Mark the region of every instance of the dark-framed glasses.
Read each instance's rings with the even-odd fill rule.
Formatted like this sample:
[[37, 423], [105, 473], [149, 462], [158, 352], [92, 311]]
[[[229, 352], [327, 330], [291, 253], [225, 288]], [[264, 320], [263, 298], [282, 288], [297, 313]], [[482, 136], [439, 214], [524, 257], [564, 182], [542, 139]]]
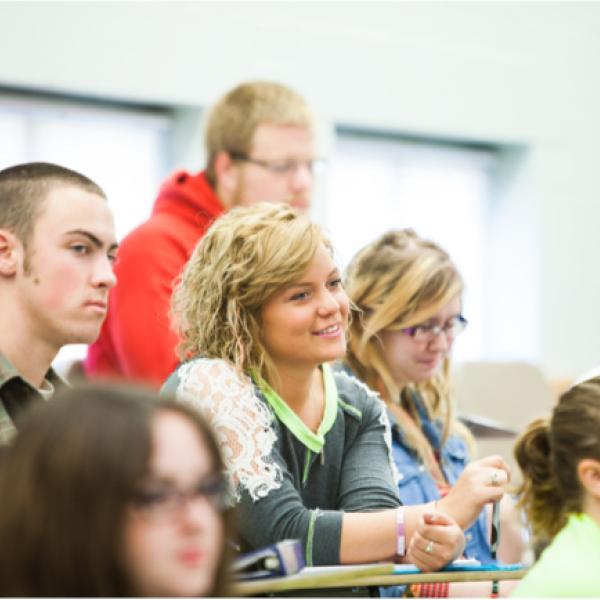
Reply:
[[222, 475], [211, 475], [202, 479], [186, 490], [178, 489], [170, 485], [162, 484], [146, 485], [133, 495], [132, 502], [134, 509], [139, 513], [153, 520], [171, 520], [180, 515], [184, 507], [193, 502], [206, 501], [216, 511], [223, 511], [227, 506], [227, 483]]
[[429, 342], [438, 336], [443, 332], [448, 339], [453, 339], [461, 333], [468, 326], [468, 321], [461, 315], [457, 315], [447, 320], [443, 325], [433, 322], [419, 324], [411, 327], [402, 329], [403, 332], [419, 342]]
[[316, 174], [322, 170], [325, 164], [325, 160], [320, 158], [309, 159], [305, 160], [276, 160], [270, 161], [254, 158], [244, 153], [232, 151], [228, 153], [234, 161], [247, 162], [259, 166], [274, 174], [285, 176], [293, 174], [297, 172], [302, 167], [306, 168], [311, 174]]

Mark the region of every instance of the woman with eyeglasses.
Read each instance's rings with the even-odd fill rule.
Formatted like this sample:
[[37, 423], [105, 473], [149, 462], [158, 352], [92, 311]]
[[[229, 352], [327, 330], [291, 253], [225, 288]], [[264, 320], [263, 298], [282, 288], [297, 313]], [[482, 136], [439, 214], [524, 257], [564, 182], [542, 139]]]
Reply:
[[[344, 368], [353, 373], [384, 399], [392, 426], [392, 450], [395, 464], [401, 475], [398, 487], [400, 498], [407, 505], [438, 501], [446, 496], [459, 481], [467, 466], [475, 442], [469, 432], [454, 416], [450, 382], [450, 351], [455, 340], [468, 324], [462, 313], [463, 280], [448, 254], [434, 242], [421, 238], [411, 228], [387, 232], [357, 253], [348, 267], [344, 285], [352, 304], [349, 346]], [[488, 516], [484, 510], [466, 533], [465, 556], [484, 562], [492, 562]], [[512, 562], [520, 555], [520, 546], [515, 550], [514, 526], [512, 534], [503, 534], [500, 556]]]
[[0, 454], [0, 596], [106, 597], [133, 596], [157, 597], [222, 596], [226, 590], [226, 537], [229, 517], [223, 512], [224, 500], [221, 457], [210, 429], [194, 410], [174, 401], [160, 400], [153, 392], [97, 387], [68, 389], [29, 414], [14, 443]]
[[503, 482], [507, 479], [506, 466], [502, 460], [473, 469], [471, 481], [439, 503], [400, 508], [388, 442], [389, 427], [382, 402], [356, 379], [332, 372], [329, 363], [344, 357], [349, 306], [329, 242], [320, 227], [289, 207], [278, 205], [256, 205], [233, 210], [216, 220], [194, 251], [174, 294], [174, 313], [182, 342], [179, 355], [187, 360], [167, 381], [165, 389], [202, 410], [217, 432], [237, 503], [239, 535], [244, 548], [256, 548], [288, 538], [302, 540], [307, 565], [341, 564], [394, 559], [413, 561], [426, 570], [438, 569], [463, 551], [464, 538], [459, 525], [471, 524], [486, 502], [501, 497], [502, 489], [489, 483], [491, 472]]

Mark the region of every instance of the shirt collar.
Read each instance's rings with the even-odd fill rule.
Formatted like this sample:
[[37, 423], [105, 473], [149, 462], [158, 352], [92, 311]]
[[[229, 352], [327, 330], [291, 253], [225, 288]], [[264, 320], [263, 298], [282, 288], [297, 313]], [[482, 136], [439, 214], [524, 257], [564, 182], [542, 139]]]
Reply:
[[323, 376], [325, 407], [323, 418], [316, 432], [311, 431], [305, 424], [268, 383], [258, 375], [253, 374], [252, 378], [264, 396], [278, 418], [302, 444], [315, 453], [321, 452], [325, 443], [325, 436], [333, 426], [337, 415], [338, 397], [337, 388], [333, 374], [329, 365], [323, 364], [321, 368]]
[[18, 371], [5, 355], [0, 352], [0, 387], [1, 387], [10, 380], [16, 378], [22, 378]]
[[[34, 389], [37, 389], [25, 380], [17, 369], [4, 354], [0, 352], [0, 388], [4, 386], [9, 381], [16, 378], [20, 379]], [[51, 366], [46, 373], [45, 378], [51, 385], [54, 389], [59, 385], [66, 385], [66, 382]]]

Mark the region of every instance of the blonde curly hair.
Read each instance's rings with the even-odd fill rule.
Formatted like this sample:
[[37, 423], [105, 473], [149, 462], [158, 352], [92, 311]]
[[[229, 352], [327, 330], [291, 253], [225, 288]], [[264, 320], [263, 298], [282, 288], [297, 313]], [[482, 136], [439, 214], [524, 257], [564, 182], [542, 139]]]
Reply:
[[320, 227], [295, 210], [285, 205], [261, 203], [246, 207], [237, 207], [215, 221], [197, 245], [174, 290], [171, 313], [174, 324], [182, 339], [177, 351], [183, 360], [196, 356], [225, 359], [237, 367], [240, 372], [258, 374], [272, 385], [276, 380], [275, 369], [262, 342], [261, 327], [261, 309], [272, 294], [300, 277], [309, 266], [320, 244], [331, 250], [331, 246]]
[[348, 266], [344, 283], [345, 289], [353, 303], [347, 362], [359, 378], [381, 394], [388, 404], [401, 404], [407, 414], [402, 423], [407, 443], [415, 450], [426, 465], [431, 461], [431, 454], [428, 442], [421, 432], [420, 418], [412, 397], [412, 390], [418, 390], [431, 418], [442, 420], [444, 426], [442, 438], [443, 443], [451, 431], [460, 434], [474, 451], [474, 440], [466, 428], [454, 418], [450, 379], [450, 361], [446, 356], [441, 372], [429, 380], [399, 389], [382, 353], [381, 343], [378, 334], [385, 329], [399, 330], [421, 323], [427, 320], [464, 290], [463, 280], [448, 254], [434, 242], [420, 238], [413, 229], [388, 231], [359, 252]]

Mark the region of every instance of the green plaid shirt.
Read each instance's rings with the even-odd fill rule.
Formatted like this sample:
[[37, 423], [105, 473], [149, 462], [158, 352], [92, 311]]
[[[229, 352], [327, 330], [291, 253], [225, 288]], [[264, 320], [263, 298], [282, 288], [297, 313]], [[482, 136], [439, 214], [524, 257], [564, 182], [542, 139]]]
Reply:
[[[17, 370], [4, 355], [0, 352], [0, 446], [7, 445], [17, 432], [19, 419], [28, 407], [38, 402], [43, 401], [43, 397], [38, 390], [23, 379]], [[51, 368], [46, 375], [46, 379], [57, 389], [65, 385], [65, 381]], [[11, 418], [11, 414], [16, 415], [16, 419]]]

